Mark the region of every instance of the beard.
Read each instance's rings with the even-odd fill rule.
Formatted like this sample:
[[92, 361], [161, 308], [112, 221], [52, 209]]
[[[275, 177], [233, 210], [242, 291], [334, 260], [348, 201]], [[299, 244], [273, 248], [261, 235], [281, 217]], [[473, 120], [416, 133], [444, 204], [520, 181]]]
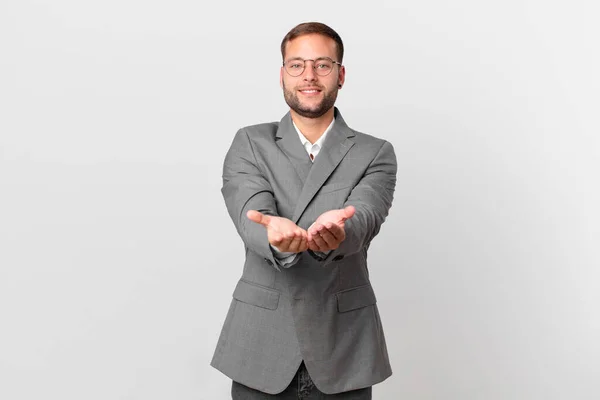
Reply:
[[297, 90], [288, 90], [284, 82], [283, 86], [284, 98], [289, 107], [299, 115], [306, 118], [318, 118], [325, 114], [330, 109], [334, 106], [338, 92], [337, 87], [330, 91], [326, 91], [324, 88], [320, 87], [323, 94], [323, 98], [321, 102], [313, 106], [303, 105], [298, 97]]

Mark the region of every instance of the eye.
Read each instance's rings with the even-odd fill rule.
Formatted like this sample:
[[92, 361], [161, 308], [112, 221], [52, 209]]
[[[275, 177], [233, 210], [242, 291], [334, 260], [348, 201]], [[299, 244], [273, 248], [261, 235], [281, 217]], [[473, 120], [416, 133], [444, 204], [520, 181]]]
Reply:
[[287, 63], [287, 67], [290, 69], [302, 69], [303, 67], [303, 63], [299, 61], [291, 61]]
[[330, 71], [332, 67], [332, 63], [331, 60], [324, 58], [320, 58], [315, 60], [315, 68], [316, 70], [325, 71]]

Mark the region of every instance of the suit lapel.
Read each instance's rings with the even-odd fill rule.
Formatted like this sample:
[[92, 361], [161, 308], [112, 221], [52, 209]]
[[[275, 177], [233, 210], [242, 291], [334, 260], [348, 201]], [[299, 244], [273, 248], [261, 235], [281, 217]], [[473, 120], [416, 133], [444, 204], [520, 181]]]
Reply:
[[[301, 193], [295, 208], [292, 221], [297, 222], [306, 208], [317, 192], [341, 161], [354, 144], [349, 138], [354, 136], [353, 132], [346, 124], [337, 108], [335, 110], [335, 123], [325, 139], [323, 146], [313, 164], [308, 173]], [[296, 137], [300, 150], [307, 156], [306, 151]]]
[[289, 112], [281, 119], [276, 135], [276, 142], [278, 146], [286, 155], [296, 171], [302, 183], [304, 185], [308, 176], [312, 166], [312, 163], [305, 149], [299, 139], [298, 134], [293, 125], [290, 113]]

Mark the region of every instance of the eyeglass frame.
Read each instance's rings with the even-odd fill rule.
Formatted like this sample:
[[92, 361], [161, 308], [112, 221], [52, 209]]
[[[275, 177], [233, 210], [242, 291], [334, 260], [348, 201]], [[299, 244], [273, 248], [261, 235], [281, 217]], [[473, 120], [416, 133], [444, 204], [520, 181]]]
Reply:
[[[329, 57], [323, 56], [325, 57], [319, 57], [315, 59], [305, 59], [298, 57], [293, 58], [283, 61], [282, 65], [284, 69], [289, 76], [296, 77], [301, 76], [305, 72], [306, 68], [306, 61], [312, 61], [313, 65], [312, 67], [315, 72], [318, 76], [326, 76], [330, 75], [333, 70], [329, 71], [326, 75], [320, 75], [315, 67], [316, 61], [319, 60], [328, 60], [335, 64], [339, 65], [341, 68], [343, 64], [334, 60]], [[286, 67], [286, 63], [293, 60], [302, 61], [304, 65], [301, 72], [297, 75], [293, 75], [288, 71]]]

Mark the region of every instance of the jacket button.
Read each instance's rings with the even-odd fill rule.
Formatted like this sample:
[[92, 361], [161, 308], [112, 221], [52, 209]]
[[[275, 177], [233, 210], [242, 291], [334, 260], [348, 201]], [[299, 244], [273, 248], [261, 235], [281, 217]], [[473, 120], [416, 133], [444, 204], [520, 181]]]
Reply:
[[267, 258], [263, 259], [268, 263], [266, 264], [273, 265], [273, 262], [269, 259]]
[[339, 261], [343, 259], [344, 257], [343, 255], [339, 255], [335, 257], [334, 256], [333, 261]]

